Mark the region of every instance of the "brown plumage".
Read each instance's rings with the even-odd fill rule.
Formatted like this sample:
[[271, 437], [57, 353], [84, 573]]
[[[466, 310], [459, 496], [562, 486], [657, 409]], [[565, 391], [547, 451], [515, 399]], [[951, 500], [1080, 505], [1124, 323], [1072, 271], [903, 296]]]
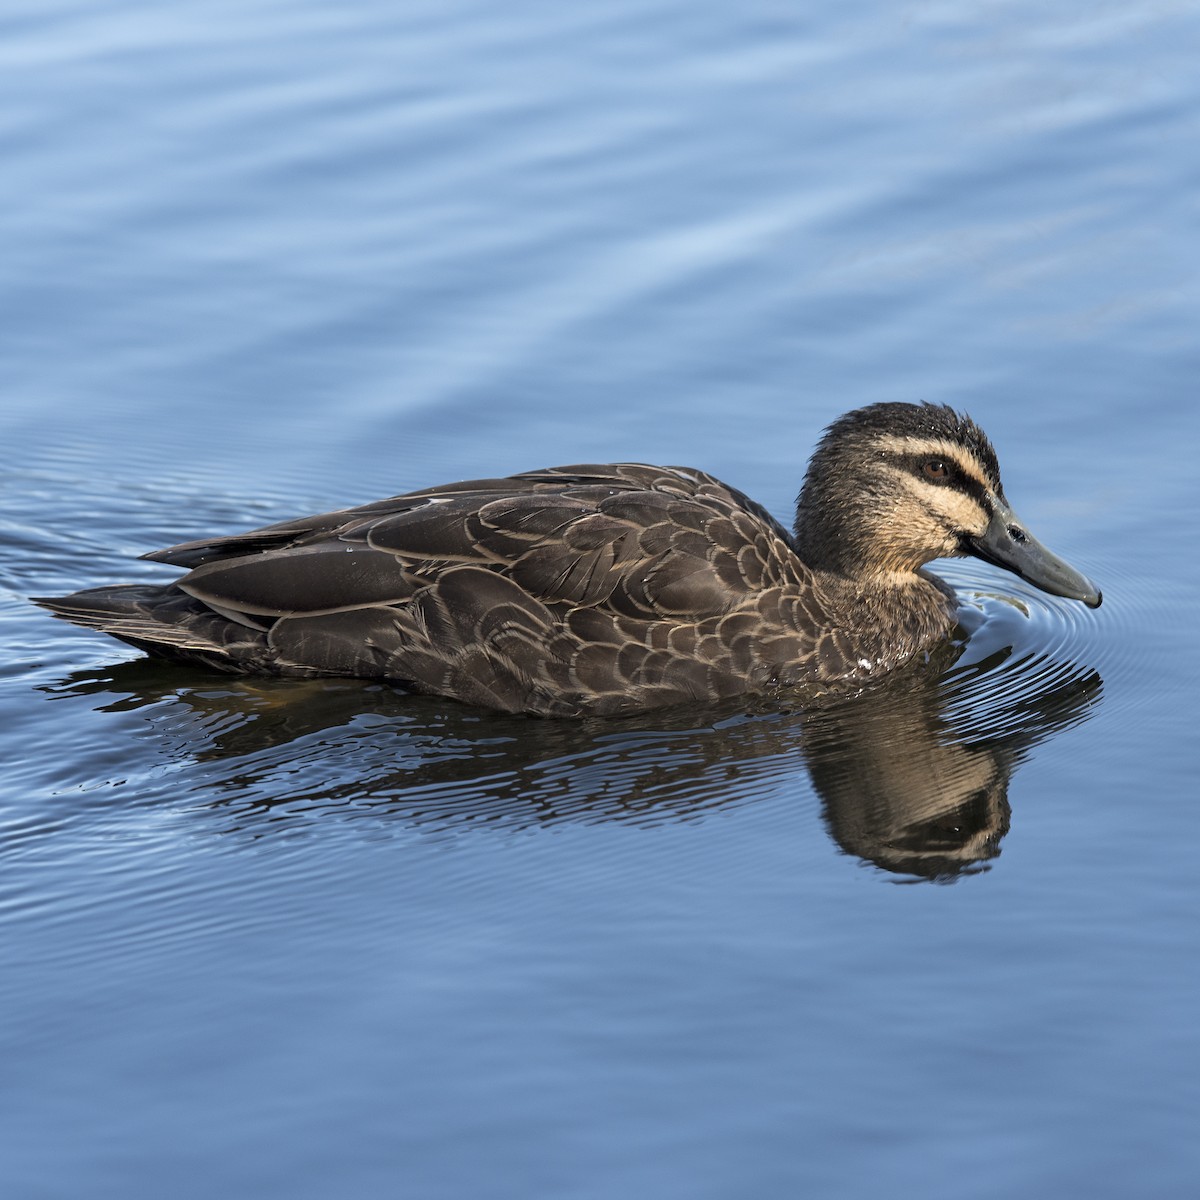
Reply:
[[505, 711], [557, 716], [618, 713], [778, 689], [844, 686], [899, 665], [947, 634], [956, 620], [952, 590], [920, 567], [935, 557], [973, 553], [1019, 573], [1047, 590], [1098, 605], [1099, 592], [1019, 527], [1004, 498], [994, 452], [979, 427], [945, 407], [886, 403], [849, 413], [831, 426], [809, 465], [793, 535], [749, 498], [699, 470], [634, 464], [569, 466], [439, 487], [242, 534], [190, 542], [144, 556], [188, 570], [174, 584], [106, 586], [38, 602], [65, 619], [105, 632], [153, 654], [237, 673], [368, 677]]

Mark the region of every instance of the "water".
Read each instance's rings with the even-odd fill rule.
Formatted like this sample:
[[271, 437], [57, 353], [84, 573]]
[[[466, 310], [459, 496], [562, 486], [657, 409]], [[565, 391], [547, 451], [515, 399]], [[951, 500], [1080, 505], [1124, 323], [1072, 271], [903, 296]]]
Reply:
[[[0, 16], [0, 105], [6, 201], [0, 208], [0, 637], [0, 1179], [8, 1196], [874, 1196], [1192, 1196], [1197, 1185], [1196, 678], [1196, 352], [1197, 20], [1191, 5], [849, 4], [823, 16], [777, 5], [376, 3], [105, 4], [51, 0]], [[144, 550], [448, 480], [574, 461], [635, 459], [696, 464], [747, 490], [786, 520], [812, 442], [841, 410], [882, 399], [927, 399], [967, 408], [997, 442], [1010, 499], [1042, 539], [1101, 583], [1106, 604], [1093, 614], [972, 562], [947, 565], [978, 626], [970, 641], [861, 700], [805, 713], [761, 705], [574, 725], [503, 718], [349, 682], [238, 681], [149, 663], [116, 643], [53, 622], [25, 597], [165, 573], [133, 558]]]

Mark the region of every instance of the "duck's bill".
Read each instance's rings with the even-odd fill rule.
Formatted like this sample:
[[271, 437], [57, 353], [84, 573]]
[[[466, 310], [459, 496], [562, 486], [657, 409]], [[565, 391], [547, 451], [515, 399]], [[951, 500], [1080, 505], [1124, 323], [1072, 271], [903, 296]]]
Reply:
[[1041, 544], [1016, 517], [1012, 510], [1003, 505], [998, 505], [988, 526], [981, 535], [967, 539], [966, 548], [969, 553], [1012, 572], [1047, 593], [1080, 601], [1092, 608], [1100, 607], [1103, 595], [1090, 580]]

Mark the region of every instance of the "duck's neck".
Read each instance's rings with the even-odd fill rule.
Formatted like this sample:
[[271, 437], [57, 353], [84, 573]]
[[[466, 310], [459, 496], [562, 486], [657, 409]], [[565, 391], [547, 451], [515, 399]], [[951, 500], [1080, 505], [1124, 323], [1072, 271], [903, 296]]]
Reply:
[[925, 569], [910, 571], [847, 572], [814, 567], [814, 573], [821, 587], [841, 603], [871, 603], [893, 600], [909, 603], [918, 598], [927, 604], [934, 598], [953, 600], [954, 592], [950, 585], [933, 573]]
[[[935, 623], [947, 627], [953, 623], [953, 590], [934, 575], [915, 565], [911, 554], [902, 540], [882, 536], [878, 512], [859, 497], [826, 496], [820, 487], [808, 482], [799, 499], [793, 539], [798, 558], [815, 574], [822, 589], [840, 609], [852, 609], [857, 621], [893, 623], [897, 615], [911, 612], [933, 614]], [[837, 522], [829, 520], [829, 513], [837, 513]]]
[[[816, 485], [809, 482], [799, 497], [793, 535], [794, 544], [801, 560], [818, 574], [857, 580], [863, 578], [864, 563], [874, 563], [877, 558], [880, 540], [861, 498], [828, 497], [821, 493]], [[829, 519], [830, 513], [837, 513], [836, 523]]]
[[953, 589], [936, 576], [925, 571], [853, 576], [844, 573], [818, 570], [815, 574], [817, 586], [825, 597], [834, 628], [845, 631], [852, 639], [858, 665], [868, 674], [891, 669], [930, 647], [945, 636], [956, 624], [956, 604]]

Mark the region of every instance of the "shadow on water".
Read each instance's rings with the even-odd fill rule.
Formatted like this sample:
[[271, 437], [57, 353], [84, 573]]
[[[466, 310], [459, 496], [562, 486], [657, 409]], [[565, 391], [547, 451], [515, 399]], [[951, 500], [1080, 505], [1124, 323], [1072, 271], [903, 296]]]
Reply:
[[167, 766], [142, 782], [166, 801], [221, 817], [223, 829], [256, 838], [349, 820], [396, 820], [428, 832], [451, 834], [481, 825], [516, 830], [566, 821], [655, 823], [696, 818], [716, 809], [807, 791], [804, 770], [820, 798], [828, 831], [845, 852], [892, 872], [919, 879], [948, 880], [983, 869], [997, 855], [1010, 823], [1009, 782], [1015, 768], [1036, 744], [1087, 718], [1102, 692], [1100, 675], [1071, 661], [993, 644], [957, 642], [862, 693], [792, 710], [776, 702], [658, 713], [625, 720], [546, 721], [491, 714], [354, 681], [286, 681], [214, 678], [144, 659], [75, 674], [49, 690], [53, 696], [99, 699], [98, 712], [140, 711], [149, 722]]

